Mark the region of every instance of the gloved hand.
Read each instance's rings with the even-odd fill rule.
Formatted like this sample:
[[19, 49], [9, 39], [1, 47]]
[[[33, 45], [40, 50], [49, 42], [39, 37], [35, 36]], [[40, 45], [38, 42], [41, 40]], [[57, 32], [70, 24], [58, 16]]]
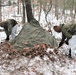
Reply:
[[62, 40], [59, 44], [58, 48], [62, 46], [64, 42]]
[[59, 47], [58, 45], [57, 50]]
[[68, 41], [66, 39], [65, 43], [68, 45], [69, 45]]
[[70, 40], [68, 39], [67, 38], [64, 42], [68, 45], [69, 45], [68, 41]]

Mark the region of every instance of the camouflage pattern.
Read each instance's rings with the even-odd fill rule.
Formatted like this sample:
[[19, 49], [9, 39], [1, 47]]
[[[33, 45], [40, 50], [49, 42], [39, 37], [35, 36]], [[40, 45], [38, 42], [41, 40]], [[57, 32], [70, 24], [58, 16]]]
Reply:
[[5, 32], [7, 36], [6, 40], [9, 40], [9, 35], [11, 34], [12, 28], [18, 23], [13, 19], [9, 19], [5, 21], [0, 23], [0, 26], [3, 27]]
[[[62, 39], [59, 45], [59, 47], [62, 46], [62, 45], [65, 41], [66, 44], [68, 44], [68, 40], [73, 36], [71, 35], [76, 35], [76, 24], [71, 24], [69, 25], [62, 25], [61, 28], [62, 35]], [[66, 38], [66, 41], [65, 40]]]
[[64, 34], [67, 39], [68, 37], [68, 39], [72, 37], [72, 35], [76, 35], [76, 24], [71, 24], [73, 25], [65, 25], [61, 27], [61, 30], [63, 34]]
[[13, 27], [18, 23], [13, 19], [9, 19], [6, 21], [8, 25], [8, 31], [9, 33], [8, 34], [10, 35]]

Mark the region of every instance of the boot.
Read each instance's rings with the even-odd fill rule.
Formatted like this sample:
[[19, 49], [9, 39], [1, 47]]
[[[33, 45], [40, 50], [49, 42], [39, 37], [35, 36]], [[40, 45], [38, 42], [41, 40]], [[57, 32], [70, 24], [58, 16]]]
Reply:
[[71, 56], [71, 47], [69, 50], [69, 58], [73, 58]]

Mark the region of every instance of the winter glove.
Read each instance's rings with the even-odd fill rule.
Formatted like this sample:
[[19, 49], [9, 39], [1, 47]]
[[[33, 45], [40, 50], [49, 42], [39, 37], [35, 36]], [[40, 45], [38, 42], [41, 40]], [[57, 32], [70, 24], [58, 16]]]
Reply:
[[68, 41], [66, 39], [65, 43], [68, 45], [69, 45]]
[[64, 42], [61, 41], [59, 44], [58, 48], [62, 46]]
[[68, 46], [70, 44], [68, 43], [69, 39], [66, 39], [65, 42]]

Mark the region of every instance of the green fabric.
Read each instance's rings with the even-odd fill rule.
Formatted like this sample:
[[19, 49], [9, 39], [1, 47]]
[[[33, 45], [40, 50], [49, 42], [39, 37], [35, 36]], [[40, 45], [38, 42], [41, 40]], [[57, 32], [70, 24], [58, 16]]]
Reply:
[[[39, 24], [38, 22], [32, 20], [30, 23], [28, 23], [24, 24], [24, 25], [20, 33], [16, 38], [16, 39], [12, 41], [13, 46], [16, 48], [21, 50], [22, 49], [25, 47], [33, 47], [35, 43], [36, 44], [41, 44], [42, 43], [52, 45], [50, 46], [54, 47], [58, 46], [57, 42], [53, 36], [51, 36], [51, 34], [43, 29]], [[27, 45], [22, 43], [27, 42], [29, 43]]]
[[7, 28], [8, 30], [7, 29], [9, 36], [11, 34], [12, 30], [13, 27], [17, 24], [16, 20], [12, 19], [9, 19], [4, 22], [5, 23], [7, 24]]
[[62, 35], [63, 33], [64, 35], [67, 39], [69, 39], [73, 36], [71, 35], [76, 35], [76, 24], [72, 24], [70, 25], [65, 25], [61, 26]]
[[62, 38], [60, 44], [59, 42], [59, 47], [61, 47], [65, 41], [66, 44], [70, 44], [68, 43], [69, 39], [73, 36], [71, 35], [76, 35], [76, 24], [64, 25], [65, 24], [61, 25], [59, 26], [61, 26]]
[[8, 26], [9, 24], [8, 29], [10, 35], [12, 30], [11, 20], [9, 20], [11, 19], [7, 20]]

